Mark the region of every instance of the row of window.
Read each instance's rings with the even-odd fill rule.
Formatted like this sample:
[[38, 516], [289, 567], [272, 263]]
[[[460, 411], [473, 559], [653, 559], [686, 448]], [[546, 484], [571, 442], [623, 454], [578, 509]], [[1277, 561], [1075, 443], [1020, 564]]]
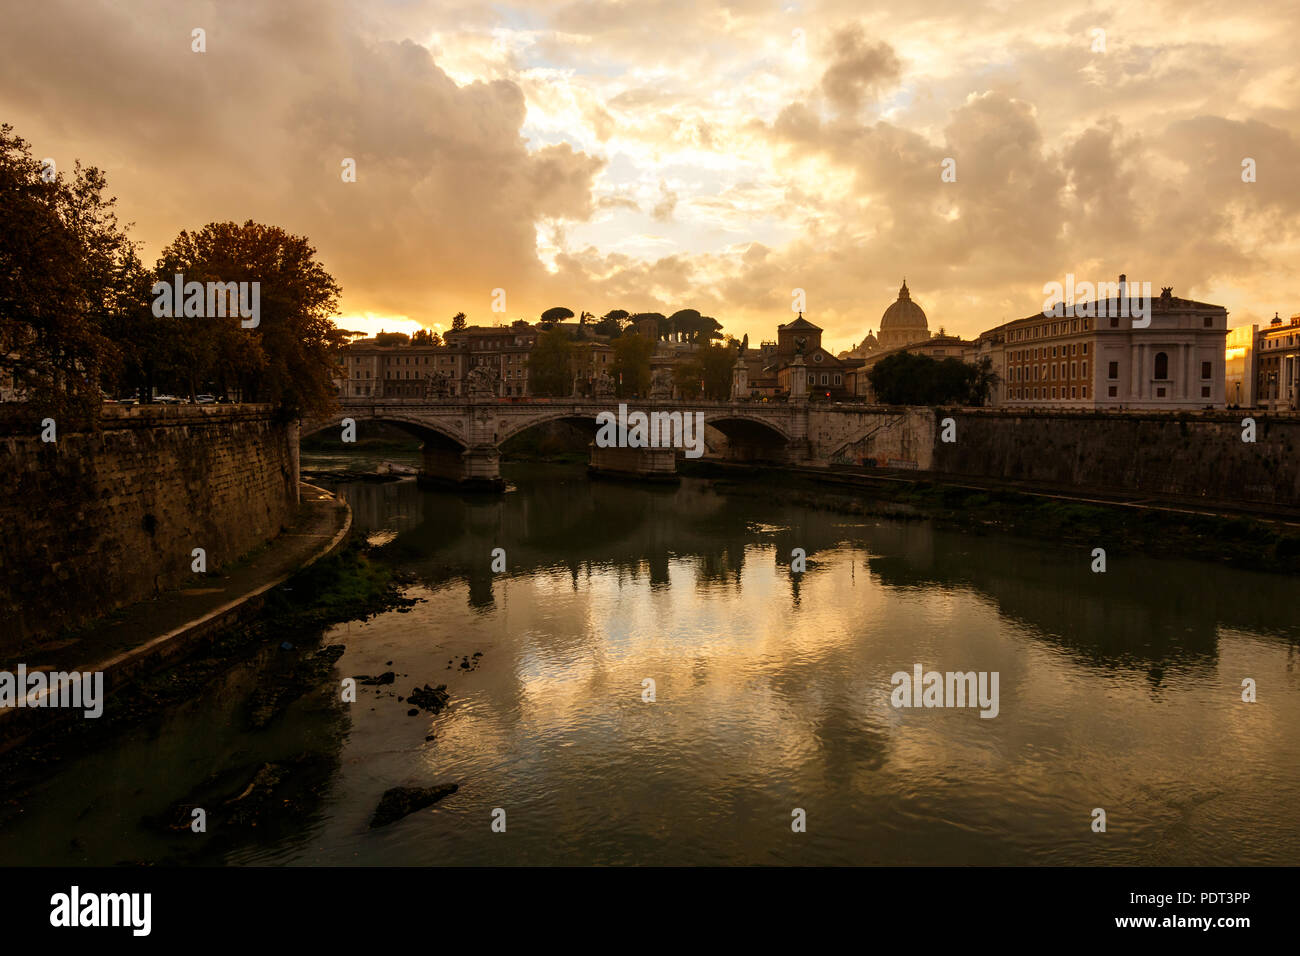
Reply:
[[[1060, 400], [1088, 398], [1089, 386], [1069, 386], [1068, 391], [1065, 386], [1052, 386], [1050, 390], [1050, 398]], [[1029, 387], [1011, 388], [1009, 398], [1014, 399], [1049, 399], [1049, 387], [1043, 386], [1041, 387]]]
[[[1169, 380], [1169, 362], [1168, 355], [1163, 352], [1159, 352], [1154, 355], [1153, 366], [1153, 378], [1157, 380]], [[1209, 361], [1202, 361], [1200, 379], [1205, 380], [1211, 379], [1213, 372], [1213, 363]], [[1109, 361], [1107, 379], [1115, 380], [1119, 378], [1119, 361]]]
[[1019, 341], [1087, 331], [1091, 328], [1091, 320], [1087, 318], [1076, 318], [1071, 320], [1048, 323], [1044, 322], [1038, 325], [1010, 330], [1008, 334], [1008, 341]]
[[[842, 374], [829, 375], [829, 373], [822, 373], [820, 377], [820, 384], [824, 386], [832, 384], [838, 386], [842, 384]], [[808, 374], [808, 385], [813, 386], [817, 385], [817, 374]], [[833, 378], [833, 382], [828, 379]]]
[[1089, 377], [1089, 362], [1085, 360], [1081, 362], [1068, 362], [1068, 379], [1067, 378], [1067, 362], [1054, 363], [1031, 366], [1015, 366], [1010, 369], [1010, 377], [1012, 381], [1022, 381], [1031, 380], [1030, 372], [1032, 371], [1032, 380], [1057, 380], [1059, 371], [1059, 378], [1063, 380]]
[[[1048, 348], [1046, 346], [1039, 348], [1015, 350], [1009, 353], [1009, 361], [1026, 361], [1037, 360], [1049, 357]], [[1050, 358], [1057, 358], [1059, 349], [1059, 356], [1088, 354], [1088, 343], [1075, 343], [1050, 347]]]

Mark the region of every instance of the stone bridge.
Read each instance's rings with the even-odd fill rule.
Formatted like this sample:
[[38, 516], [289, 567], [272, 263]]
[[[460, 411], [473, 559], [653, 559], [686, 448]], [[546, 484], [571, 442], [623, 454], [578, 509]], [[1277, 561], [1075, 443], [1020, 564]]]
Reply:
[[[932, 443], [934, 418], [930, 409], [886, 409], [863, 406], [830, 406], [798, 401], [786, 402], [575, 399], [397, 399], [347, 398], [333, 416], [301, 422], [301, 436], [342, 428], [345, 418], [358, 423], [383, 422], [405, 430], [423, 440], [422, 479], [465, 487], [500, 488], [503, 484], [499, 471], [500, 444], [528, 429], [550, 422], [563, 421], [597, 432], [597, 415], [618, 412], [621, 402], [630, 416], [637, 411], [649, 416], [701, 416], [707, 430], [707, 454], [716, 459], [771, 464], [825, 464], [843, 457], [845, 447], [920, 428]], [[591, 443], [591, 471], [598, 473], [660, 479], [676, 476], [676, 457], [684, 453], [681, 447], [602, 448]], [[928, 446], [925, 460], [916, 466], [929, 467]]]

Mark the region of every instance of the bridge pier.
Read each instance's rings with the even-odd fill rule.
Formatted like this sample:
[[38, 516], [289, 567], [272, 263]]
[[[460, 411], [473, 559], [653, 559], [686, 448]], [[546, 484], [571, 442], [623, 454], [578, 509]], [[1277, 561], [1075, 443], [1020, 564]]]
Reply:
[[589, 476], [649, 481], [672, 482], [680, 480], [676, 472], [676, 454], [674, 448], [640, 448], [600, 447], [594, 442], [590, 445]]
[[504, 490], [505, 484], [499, 473], [499, 449], [493, 445], [481, 445], [464, 449], [426, 442], [422, 450], [423, 466], [417, 477], [418, 484], [454, 488], [458, 490], [499, 492]]

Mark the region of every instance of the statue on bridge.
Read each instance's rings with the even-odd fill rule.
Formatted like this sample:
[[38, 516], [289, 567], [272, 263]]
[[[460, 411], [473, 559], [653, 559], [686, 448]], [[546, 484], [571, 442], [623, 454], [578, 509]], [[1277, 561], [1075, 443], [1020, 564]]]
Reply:
[[594, 398], [599, 399], [606, 399], [614, 397], [615, 391], [615, 385], [613, 380], [605, 369], [601, 369], [592, 381], [592, 393]]
[[466, 394], [471, 398], [494, 398], [499, 394], [498, 377], [494, 369], [489, 366], [479, 365], [470, 370], [466, 377]]
[[670, 400], [673, 395], [673, 383], [672, 374], [669, 369], [661, 367], [654, 372], [650, 390], [650, 398], [656, 400]]
[[434, 371], [426, 376], [424, 394], [425, 398], [439, 399], [448, 397], [451, 392], [451, 381], [448, 376], [440, 372]]

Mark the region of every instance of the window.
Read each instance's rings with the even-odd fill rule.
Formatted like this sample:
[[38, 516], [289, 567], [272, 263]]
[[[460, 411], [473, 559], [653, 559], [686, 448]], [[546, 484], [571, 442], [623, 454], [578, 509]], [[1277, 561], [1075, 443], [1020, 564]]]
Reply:
[[1208, 315], [1204, 317], [1203, 323], [1204, 327], [1209, 328], [1213, 327], [1213, 317]]
[[840, 374], [835, 374], [833, 383], [837, 386], [841, 385], [842, 379]]
[[1210, 396], [1211, 390], [1209, 386], [1203, 386], [1201, 389], [1201, 396], [1204, 398], [1209, 398]]
[[1083, 386], [1081, 390], [1081, 396], [1084, 400], [1088, 398], [1088, 386]]
[[1166, 397], [1166, 390], [1163, 386], [1156, 389], [1156, 397], [1162, 398]]
[[1087, 356], [1088, 352], [1088, 343], [1083, 343], [1082, 348], [1082, 354]]
[[[1163, 352], [1159, 352], [1155, 354], [1154, 365], [1154, 378], [1158, 380], [1164, 380], [1168, 379], [1168, 354]], [[1160, 395], [1164, 394], [1162, 389]]]
[[1212, 363], [1208, 361], [1201, 362], [1201, 379], [1210, 379], [1212, 375]]
[[1057, 399], [1057, 388], [1052, 386], [1051, 391], [1051, 395], [1052, 399]]
[[1117, 386], [1111, 385], [1108, 389], [1108, 396], [1113, 398], [1117, 396]]
[[1118, 321], [1119, 321], [1117, 316], [1110, 316], [1110, 328], [1118, 328]]
[[823, 361], [823, 355], [820, 353], [814, 353], [814, 361], [819, 363]]
[[828, 385], [828, 376], [825, 372], [821, 376], [821, 385]]

